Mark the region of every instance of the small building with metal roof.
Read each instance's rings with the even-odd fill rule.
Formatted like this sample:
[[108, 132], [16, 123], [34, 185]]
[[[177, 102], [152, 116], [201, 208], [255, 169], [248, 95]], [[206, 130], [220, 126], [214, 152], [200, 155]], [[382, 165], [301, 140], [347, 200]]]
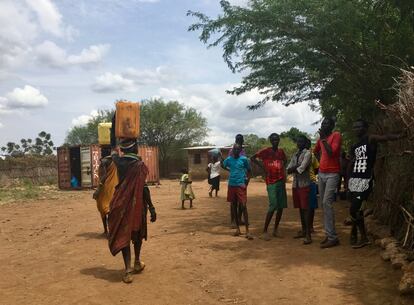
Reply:
[[[230, 150], [233, 146], [196, 146], [192, 147], [182, 148], [187, 151], [188, 167], [189, 172], [192, 179], [208, 179], [208, 174], [206, 170], [207, 166], [211, 161], [211, 157], [208, 151], [215, 149], [220, 149], [222, 156], [224, 159], [227, 157]], [[222, 169], [221, 174], [221, 178], [225, 180], [228, 176], [228, 172]]]

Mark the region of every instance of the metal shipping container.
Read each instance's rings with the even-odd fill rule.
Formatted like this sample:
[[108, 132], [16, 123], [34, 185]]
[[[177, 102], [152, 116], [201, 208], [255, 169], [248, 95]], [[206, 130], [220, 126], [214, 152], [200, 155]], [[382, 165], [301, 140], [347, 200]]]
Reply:
[[92, 145], [88, 146], [78, 146], [60, 147], [57, 149], [58, 161], [58, 183], [60, 189], [72, 189], [71, 180], [73, 176], [79, 183], [79, 188], [86, 188], [97, 187], [99, 183], [98, 171], [101, 155], [101, 153], [99, 145]]
[[160, 181], [159, 168], [159, 151], [158, 147], [154, 146], [139, 145], [138, 150], [138, 155], [140, 156], [147, 167], [149, 172], [147, 178], [147, 183], [159, 183]]

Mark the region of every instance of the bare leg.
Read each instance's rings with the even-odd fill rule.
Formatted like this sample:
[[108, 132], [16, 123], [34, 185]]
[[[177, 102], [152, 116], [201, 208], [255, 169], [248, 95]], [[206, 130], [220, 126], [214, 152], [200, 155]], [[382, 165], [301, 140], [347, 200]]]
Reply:
[[182, 200], [182, 209], [185, 209], [184, 204], [184, 202], [186, 201]]
[[243, 209], [244, 211], [244, 206], [242, 204], [238, 203], [238, 212], [237, 216], [238, 214], [239, 225], [245, 225], [245, 224], [242, 219]]
[[269, 224], [270, 224], [271, 220], [273, 216], [274, 212], [272, 211], [273, 212], [268, 212], [266, 216], [264, 227], [263, 233], [267, 233]]
[[311, 232], [312, 233], [314, 233], [314, 221], [315, 209], [311, 208], [309, 210], [309, 224]]
[[122, 249], [122, 254], [124, 262], [125, 268], [125, 273], [122, 280], [126, 283], [130, 283], [133, 281], [132, 274], [133, 270], [131, 267], [131, 254], [130, 245], [128, 245], [128, 246]]
[[276, 215], [275, 220], [275, 224], [273, 232], [273, 235], [276, 235], [277, 233], [278, 227], [280, 223], [282, 215], [283, 215], [283, 211], [284, 209], [282, 208], [280, 209], [278, 209]]
[[218, 197], [218, 190], [216, 188], [215, 193], [215, 197]]
[[104, 230], [104, 235], [107, 236], [108, 236], [108, 232], [107, 217], [109, 216], [105, 215], [106, 216], [102, 217], [102, 221]]
[[238, 203], [236, 202], [232, 202], [231, 207], [232, 207], [233, 215], [235, 215], [234, 219], [236, 227], [236, 232], [233, 234], [236, 236], [240, 235], [239, 220], [238, 215], [237, 217], [238, 211]]
[[312, 243], [311, 234], [310, 219], [311, 215], [310, 210], [312, 209], [304, 209], [303, 211], [304, 215], [305, 227], [305, 237], [304, 244], [308, 244]]
[[193, 201], [194, 200], [190, 199], [190, 208], [194, 207], [193, 206]]
[[145, 265], [140, 259], [140, 254], [142, 245], [142, 241], [141, 239], [138, 241], [134, 242], [134, 251], [135, 255], [134, 268], [135, 273], [137, 273], [142, 272], [145, 267]]
[[254, 237], [250, 234], [249, 229], [249, 224], [248, 215], [247, 206], [243, 205], [245, 206], [242, 206], [244, 219], [246, 231], [246, 238], [250, 240], [254, 239], [252, 238]]
[[124, 259], [125, 271], [127, 272], [132, 270], [131, 265], [131, 252], [129, 244], [128, 246], [124, 248], [120, 251], [122, 251], [123, 261]]
[[135, 258], [135, 262], [139, 262], [140, 260], [140, 255], [142, 244], [142, 240], [138, 240], [140, 241], [134, 242], [134, 250]]

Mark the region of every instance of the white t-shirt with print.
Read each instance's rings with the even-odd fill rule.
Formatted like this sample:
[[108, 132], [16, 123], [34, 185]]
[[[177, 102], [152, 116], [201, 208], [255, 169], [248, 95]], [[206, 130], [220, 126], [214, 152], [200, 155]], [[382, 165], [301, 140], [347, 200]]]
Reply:
[[212, 179], [220, 175], [221, 165], [219, 161], [215, 163], [209, 163], [208, 166], [210, 169], [210, 179]]

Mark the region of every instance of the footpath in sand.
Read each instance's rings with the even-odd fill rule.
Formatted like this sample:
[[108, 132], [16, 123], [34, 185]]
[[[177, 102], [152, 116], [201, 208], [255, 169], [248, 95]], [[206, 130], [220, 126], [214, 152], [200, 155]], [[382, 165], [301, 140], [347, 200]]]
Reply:
[[280, 233], [283, 238], [275, 238], [267, 242], [256, 238], [260, 235], [267, 206], [265, 183], [252, 182], [248, 190], [248, 206], [252, 232], [256, 237], [252, 242], [242, 237], [233, 237], [229, 224], [229, 208], [225, 200], [226, 184], [222, 183], [222, 190], [219, 198], [208, 198], [206, 182], [194, 182], [193, 188], [197, 197], [194, 209], [180, 210], [178, 181], [162, 181], [161, 187], [151, 187], [152, 196], [158, 215], [157, 223], [149, 225], [149, 240], [143, 244], [142, 260], [148, 265], [142, 274], [134, 276], [134, 283], [127, 285], [121, 282], [123, 266], [121, 254], [113, 258], [108, 249], [106, 240], [101, 236], [101, 223], [91, 191], [63, 192], [59, 199], [16, 203], [0, 206], [0, 304], [8, 305], [117, 304], [211, 304], [348, 305], [414, 304], [413, 299], [399, 298], [397, 288], [401, 274], [382, 261], [375, 246], [354, 250], [348, 246], [348, 228], [342, 225], [347, 209], [347, 202], [337, 202], [337, 227], [342, 243], [339, 247], [323, 250], [318, 247], [323, 236], [319, 209], [315, 222], [317, 233], [313, 236], [314, 244], [304, 247], [301, 241], [292, 238], [299, 228], [297, 211], [291, 208], [286, 210], [281, 224]]

